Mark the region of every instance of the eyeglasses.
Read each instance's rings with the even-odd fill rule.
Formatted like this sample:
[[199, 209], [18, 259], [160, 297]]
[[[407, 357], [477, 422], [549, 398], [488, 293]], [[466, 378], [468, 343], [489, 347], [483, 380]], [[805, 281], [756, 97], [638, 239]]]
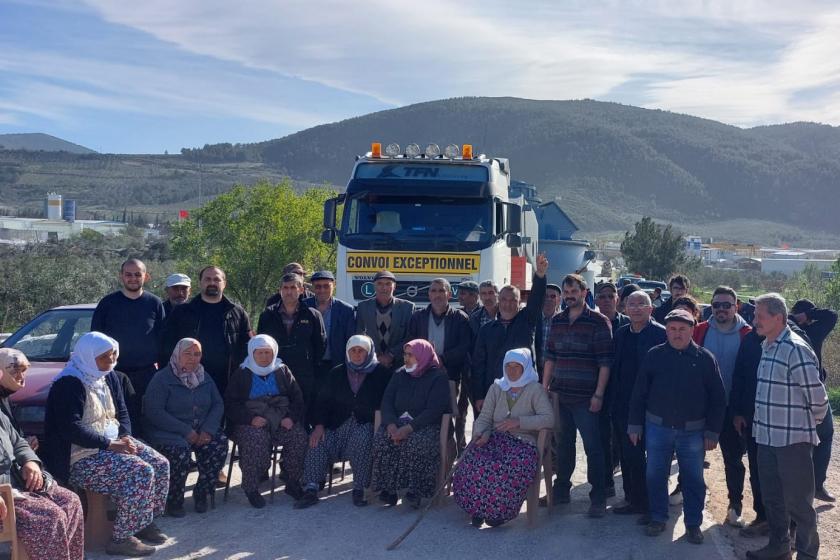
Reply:
[[629, 309], [639, 309], [651, 307], [649, 304], [643, 303], [628, 303], [624, 306]]
[[721, 309], [728, 310], [734, 306], [735, 304], [728, 302], [713, 302], [711, 305], [713, 309]]

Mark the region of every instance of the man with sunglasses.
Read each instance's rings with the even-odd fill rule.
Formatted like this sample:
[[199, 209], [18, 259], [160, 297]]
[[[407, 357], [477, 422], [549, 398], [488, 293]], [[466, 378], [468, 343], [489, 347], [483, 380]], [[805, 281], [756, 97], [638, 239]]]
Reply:
[[720, 447], [724, 462], [729, 501], [727, 523], [737, 527], [744, 527], [745, 523], [742, 517], [742, 505], [745, 473], [745, 469], [742, 458], [746, 451], [746, 442], [736, 430], [733, 421], [733, 412], [729, 402], [736, 360], [742, 341], [752, 329], [749, 325], [737, 312], [737, 294], [731, 287], [720, 286], [714, 290], [711, 304], [712, 314], [708, 321], [701, 322], [694, 331], [694, 341], [708, 350], [714, 355], [718, 362], [727, 400], [727, 405], [724, 426], [719, 439]]

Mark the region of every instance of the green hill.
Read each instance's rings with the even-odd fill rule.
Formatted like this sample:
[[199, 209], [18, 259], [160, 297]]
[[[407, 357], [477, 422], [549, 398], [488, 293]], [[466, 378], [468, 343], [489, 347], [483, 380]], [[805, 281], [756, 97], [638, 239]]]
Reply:
[[537, 184], [544, 199], [561, 196], [563, 206], [585, 231], [623, 230], [642, 214], [715, 232], [714, 224], [725, 223], [727, 232], [738, 231], [737, 223], [743, 220], [743, 231], [772, 241], [774, 224], [782, 232], [808, 238], [804, 231], [825, 232], [828, 239], [840, 235], [835, 204], [828, 204], [840, 183], [840, 127], [801, 123], [745, 129], [691, 116], [597, 101], [538, 101], [510, 98], [459, 98], [418, 104], [315, 127], [282, 138], [253, 144], [221, 144], [183, 150], [179, 156], [82, 155], [12, 152], [0, 152], [0, 200], [34, 204], [50, 189], [78, 199], [82, 207], [135, 207], [172, 209], [196, 204], [199, 179], [207, 196], [227, 189], [233, 182], [251, 183], [262, 176], [273, 180], [288, 175], [303, 185], [327, 183], [344, 186], [356, 155], [368, 150], [371, 141], [406, 143], [473, 143], [478, 153], [510, 158], [513, 177]]
[[72, 143], [50, 135], [41, 133], [24, 133], [22, 134], [0, 134], [0, 149], [9, 150], [18, 150], [75, 153], [79, 154], [96, 153], [95, 151], [80, 145]]

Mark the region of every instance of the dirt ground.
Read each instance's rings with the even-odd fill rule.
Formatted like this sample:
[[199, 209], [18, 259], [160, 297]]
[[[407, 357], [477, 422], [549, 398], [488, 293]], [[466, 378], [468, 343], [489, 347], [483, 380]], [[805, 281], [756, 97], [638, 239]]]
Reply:
[[[187, 504], [188, 515], [182, 519], [160, 518], [159, 525], [172, 538], [150, 558], [173, 560], [231, 560], [359, 558], [374, 559], [457, 558], [503, 559], [518, 558], [540, 559], [547, 558], [630, 560], [678, 559], [683, 560], [732, 560], [745, 558], [746, 550], [762, 547], [767, 539], [743, 539], [735, 529], [723, 525], [727, 500], [720, 451], [709, 453], [710, 469], [705, 471], [709, 492], [703, 524], [705, 543], [699, 546], [685, 542], [680, 507], [671, 507], [671, 519], [665, 534], [656, 538], [647, 537], [633, 519], [608, 513], [604, 519], [594, 520], [586, 517], [588, 486], [585, 481], [585, 457], [579, 440], [578, 465], [573, 477], [572, 504], [554, 507], [551, 513], [541, 507], [535, 527], [529, 527], [524, 515], [496, 529], [470, 527], [468, 517], [448, 497], [442, 505], [433, 507], [418, 528], [394, 551], [386, 551], [386, 547], [416, 519], [416, 512], [401, 504], [391, 509], [372, 502], [367, 508], [354, 508], [350, 499], [352, 472], [343, 481], [336, 477], [332, 493], [316, 506], [302, 511], [293, 510], [291, 500], [280, 491], [262, 511], [251, 508], [238, 485], [240, 475], [235, 467], [229, 502], [224, 503], [219, 489], [216, 508], [204, 515], [194, 514], [188, 492]], [[840, 508], [818, 503], [822, 559], [840, 559]], [[840, 496], [840, 438], [836, 440], [827, 486], [832, 493]], [[616, 485], [619, 495], [608, 502], [611, 507], [622, 503], [620, 474]], [[87, 554], [89, 560], [112, 558], [99, 551]], [[744, 503], [751, 504], [748, 483]], [[745, 517], [751, 521], [753, 512], [747, 507]], [[263, 487], [268, 498], [268, 486]]]

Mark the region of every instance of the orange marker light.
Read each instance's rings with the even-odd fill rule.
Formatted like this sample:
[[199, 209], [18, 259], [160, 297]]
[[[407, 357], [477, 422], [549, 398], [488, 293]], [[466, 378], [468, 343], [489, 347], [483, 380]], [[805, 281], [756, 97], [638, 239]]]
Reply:
[[371, 157], [376, 158], [381, 158], [382, 156], [382, 152], [381, 143], [377, 142], [373, 142], [371, 145]]
[[472, 159], [473, 157], [473, 146], [470, 144], [464, 144], [462, 150], [462, 155], [463, 159]]

